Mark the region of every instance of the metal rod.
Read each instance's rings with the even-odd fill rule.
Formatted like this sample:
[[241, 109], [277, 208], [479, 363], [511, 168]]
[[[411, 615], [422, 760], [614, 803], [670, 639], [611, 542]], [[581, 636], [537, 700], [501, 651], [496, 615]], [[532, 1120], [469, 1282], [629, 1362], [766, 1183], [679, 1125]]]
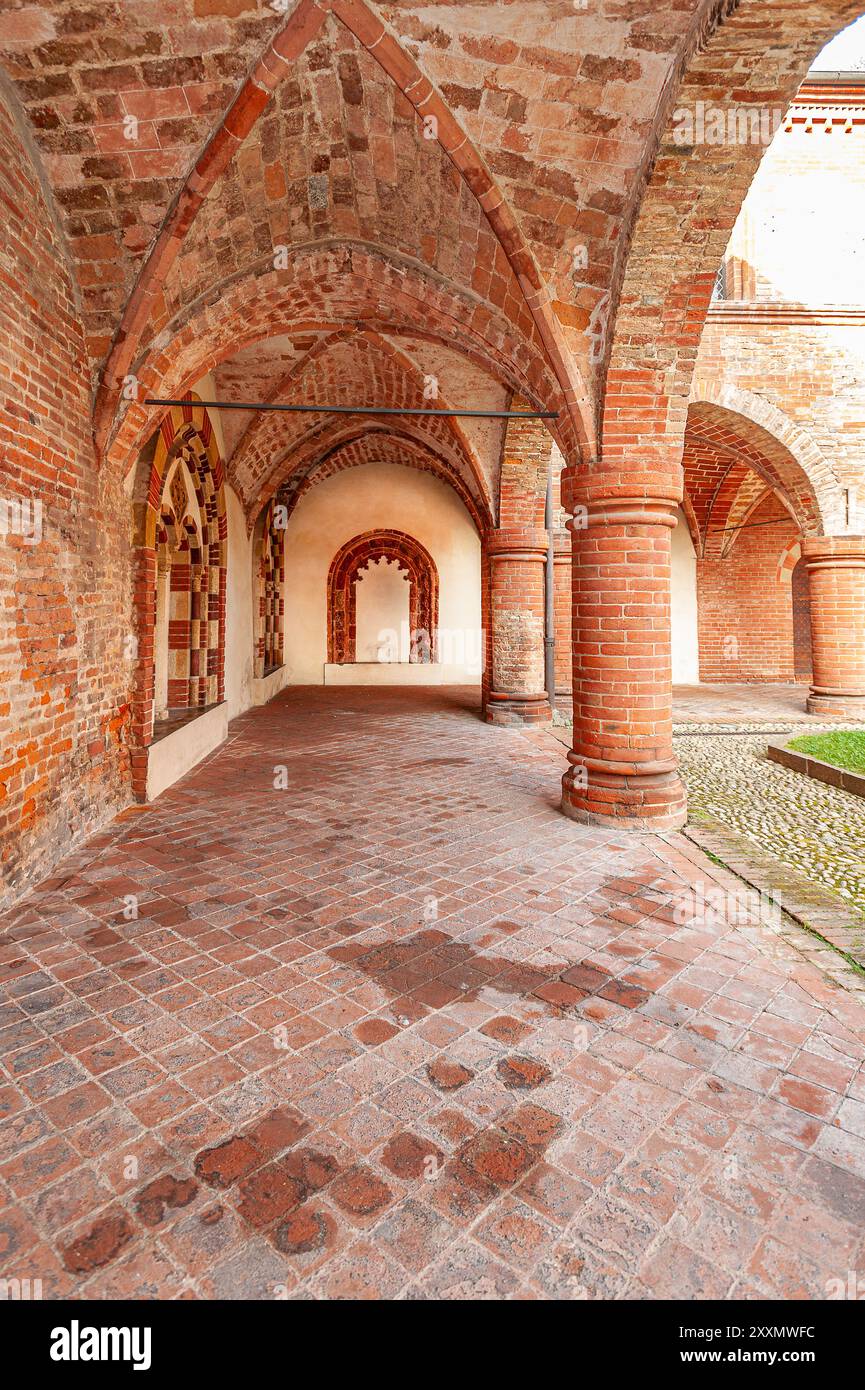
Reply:
[[715, 534], [727, 534], [746, 529], [754, 529], [794, 522], [794, 518], [789, 515], [761, 523], [744, 523], [738, 526], [721, 528], [715, 527], [708, 528], [706, 535]]
[[185, 406], [189, 405], [227, 410], [268, 411], [291, 413], [335, 414], [381, 416], [403, 415], [414, 416], [518, 419], [558, 419], [558, 411], [512, 411], [378, 407], [311, 405], [289, 405], [285, 404], [146, 398], [143, 404], [151, 406]]

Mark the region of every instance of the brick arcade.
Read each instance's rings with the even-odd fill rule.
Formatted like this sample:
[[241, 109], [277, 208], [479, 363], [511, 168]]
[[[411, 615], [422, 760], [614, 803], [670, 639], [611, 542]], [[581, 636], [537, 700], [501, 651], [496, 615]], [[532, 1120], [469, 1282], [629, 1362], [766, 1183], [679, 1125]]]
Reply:
[[[837, 1205], [830, 1117], [851, 1102], [808, 1037], [853, 1025], [809, 977], [807, 1001], [790, 966], [767, 965], [749, 939], [736, 992], [734, 926], [720, 926], [701, 970], [663, 913], [699, 872], [668, 837], [686, 822], [687, 798], [673, 750], [673, 684], [799, 683], [802, 707], [827, 723], [865, 718], [865, 79], [812, 66], [828, 41], [859, 16], [859, 0], [680, 0], [675, 5], [338, 0], [0, 4], [0, 956], [13, 1050], [55, 1045], [32, 1036], [20, 995], [67, 990], [107, 997], [98, 1018], [64, 1017], [76, 1095], [68, 1110], [54, 1098], [43, 1142], [97, 1144], [95, 1115], [110, 1104], [113, 1153], [126, 1120], [94, 1076], [151, 1066], [158, 1091], [128, 1106], [171, 1159], [132, 1197], [118, 1180], [88, 1171], [81, 1208], [56, 1240], [42, 1209], [35, 1219], [61, 1288], [104, 1267], [79, 1227], [87, 1208], [123, 1206], [105, 1217], [112, 1260], [156, 1228], [167, 1205], [233, 1185], [245, 1194], [212, 1260], [181, 1227], [136, 1278], [199, 1279], [217, 1297], [248, 1229], [268, 1230], [266, 1268], [279, 1242], [342, 1256], [360, 1230], [402, 1196], [425, 1145], [448, 1155], [450, 1184], [434, 1216], [399, 1207], [413, 1241], [481, 1216], [517, 1148], [522, 1183], [534, 1161], [559, 1165], [551, 1185], [590, 1205], [607, 1150], [637, 1162], [637, 1125], [622, 1124], [622, 1147], [598, 1130], [562, 1164], [553, 1137], [622, 1080], [656, 1104], [661, 1145], [736, 1124], [745, 1102], [722, 1115], [697, 1044], [657, 1064], [649, 1056], [671, 1022], [648, 1013], [640, 1029], [629, 1018], [676, 977], [674, 1004], [715, 1013], [702, 1035], [725, 1047], [735, 1020], [758, 1036], [753, 1065], [778, 1070], [768, 1039], [809, 1053], [788, 1085], [764, 1077], [774, 1099], [761, 1102], [754, 1142], [770, 1146], [789, 1095], [809, 1114], [807, 1191], [827, 1221]], [[495, 1055], [503, 1088], [581, 1082], [556, 1056], [557, 1024], [596, 993], [599, 1058], [585, 1091], [548, 1120], [527, 1102], [495, 1133], [440, 1104], [434, 1124], [406, 1138], [398, 1104], [371, 1112], [371, 1062], [345, 1105], [365, 1110], [341, 1130], [333, 1114], [284, 1108], [341, 1065], [382, 1045], [389, 1084], [446, 1098], [489, 1062], [488, 1049], [521, 1041], [536, 1025], [547, 1072], [525, 1079], [526, 1061]], [[441, 834], [452, 926], [403, 930], [423, 899], [421, 867], [382, 918], [348, 910], [346, 883], [362, 871], [363, 797], [340, 778], [356, 761], [345, 721], [357, 718], [358, 771], [380, 797], [373, 814], [384, 844], [400, 814], [400, 782], [376, 764], [374, 737], [397, 760], [402, 730], [426, 753], [439, 819], [420, 805], [427, 772], [403, 779], [426, 834]], [[510, 857], [483, 898], [503, 894], [501, 911], [475, 919], [459, 883], [459, 836], [452, 815], [494, 859], [495, 838], [484, 833], [466, 764], [490, 751], [504, 786], [500, 808], [489, 767], [476, 792]], [[285, 1024], [298, 1032], [295, 1087], [268, 1094], [275, 1119], [210, 1101], [271, 1063], [269, 1029]], [[269, 887], [262, 927], [246, 873], [278, 874], [260, 816], [285, 764], [310, 833], [273, 812], [297, 871]], [[298, 1201], [264, 1218], [260, 1173], [285, 1125], [299, 1139], [327, 1122], [323, 1148], [288, 1174]], [[557, 900], [574, 859], [598, 857], [597, 894], [622, 857], [634, 903], [593, 902], [594, 919]], [[530, 859], [549, 841], [551, 911], [563, 942], [544, 936], [544, 963], [520, 966], [544, 926], [523, 883], [520, 817]], [[776, 112], [771, 139], [682, 136], [689, 112]], [[649, 1242], [610, 1252], [592, 1277], [621, 1289], [669, 1278]], [[784, 1233], [747, 1230], [748, 1295], [786, 1287], [772, 1242]], [[428, 634], [392, 671], [353, 673], [370, 632]], [[671, 1229], [681, 1287], [725, 1293], [734, 1279], [727, 1258], [701, 1269]], [[550, 1252], [543, 1277], [505, 1259], [497, 1294], [552, 1293], [562, 1275]], [[595, 991], [582, 970], [571, 928], [596, 922], [605, 971]], [[645, 932], [645, 999], [613, 967], [630, 961], [623, 924]], [[153, 920], [125, 935], [110, 895], [134, 895], [148, 921], [146, 865], [154, 869]], [[28, 1179], [4, 1151], [0, 1108], [0, 1192], [26, 1206]], [[516, 1022], [481, 999], [487, 971], [515, 995]], [[229, 1180], [200, 1157], [224, 1142], [244, 1161]], [[9, 1115], [44, 1099], [11, 1069]], [[387, 1297], [396, 1283], [389, 1252], [365, 1279]], [[416, 1057], [391, 1044], [405, 1014], [421, 1035]], [[185, 890], [171, 878], [168, 824], [175, 815]], [[159, 997], [155, 1066], [139, 1034]], [[688, 1212], [680, 1175], [665, 1169], [672, 1212]], [[360, 1175], [358, 1155], [389, 1145], [375, 1178]], [[663, 1108], [658, 1088], [686, 1085], [697, 1100]], [[90, 1163], [93, 1152], [56, 1155], [58, 1178]], [[573, 720], [570, 751], [547, 735], [554, 718]], [[222, 409], [211, 401], [303, 407], [302, 412]], [[320, 847], [341, 826], [332, 884]], [[225, 995], [244, 995], [242, 1024], [229, 1024]], [[811, 1112], [812, 1090], [826, 1081], [832, 1108]], [[645, 1064], [640, 1081], [612, 1076], [619, 1063]], [[362, 951], [353, 933], [392, 925]], [[224, 768], [230, 814], [215, 813]], [[823, 1261], [796, 1276], [803, 1286], [823, 1276]]]

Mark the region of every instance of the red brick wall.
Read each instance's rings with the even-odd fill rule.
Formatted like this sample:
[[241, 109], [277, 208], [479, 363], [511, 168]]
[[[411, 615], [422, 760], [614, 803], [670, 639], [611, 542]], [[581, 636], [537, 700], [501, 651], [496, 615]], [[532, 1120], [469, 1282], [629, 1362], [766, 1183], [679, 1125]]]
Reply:
[[[699, 559], [697, 569], [700, 679], [713, 682], [794, 680], [793, 613], [789, 569], [784, 569], [779, 583], [779, 564], [784, 550], [797, 534], [792, 519], [776, 498], [770, 496], [748, 520], [747, 528], [739, 532], [728, 557]], [[777, 520], [779, 525], [766, 525]]]
[[[798, 492], [808, 534], [865, 531], [865, 488], [862, 483], [863, 427], [865, 420], [865, 315], [857, 306], [862, 275], [858, 211], [865, 206], [865, 127], [859, 122], [844, 134], [846, 110], [825, 102], [810, 134], [800, 111], [792, 131], [782, 130], [763, 159], [727, 253], [736, 263], [728, 281], [728, 301], [713, 304], [701, 341], [695, 380], [695, 397], [719, 400], [735, 413], [738, 401], [796, 456], [788, 461], [787, 483]], [[795, 536], [791, 525], [742, 532], [729, 560], [703, 560], [699, 567], [701, 670], [704, 680], [809, 679], [811, 661], [805, 575], [799, 569], [798, 661], [795, 654], [791, 565], [777, 585], [777, 563], [785, 541]], [[782, 514], [774, 502], [749, 519], [755, 521]], [[724, 656], [724, 637], [738, 641], [738, 657]], [[832, 137], [824, 135], [825, 119], [834, 121]], [[836, 211], [842, 199], [847, 213], [839, 222]], [[802, 255], [802, 246], [812, 247], [814, 254]], [[693, 467], [688, 488], [696, 489]], [[736, 447], [742, 465], [749, 462]]]
[[117, 482], [96, 473], [89, 427], [89, 391], [80, 318], [65, 260], [65, 251], [24, 138], [0, 88], [0, 407], [0, 500], [7, 504], [26, 499], [41, 505], [41, 542], [31, 545], [20, 534], [0, 536], [0, 900], [7, 900], [49, 868], [77, 837], [97, 825], [128, 799], [125, 729], [128, 718], [127, 687], [135, 652], [129, 647], [128, 511]]
[[[858, 492], [858, 518], [851, 512], [850, 519], [858, 531], [865, 530], [865, 490], [862, 483], [862, 430], [865, 419], [865, 314], [779, 308], [769, 305], [717, 306], [710, 315], [702, 340], [696, 375], [698, 394], [707, 383], [712, 388], [729, 385], [779, 410], [783, 417], [770, 426], [788, 448], [793, 444], [792, 433], [797, 435], [796, 446], [817, 501], [824, 528], [831, 533], [848, 525], [848, 507], [857, 505], [846, 497], [848, 487]], [[730, 409], [736, 409], [735, 397], [731, 397]]]

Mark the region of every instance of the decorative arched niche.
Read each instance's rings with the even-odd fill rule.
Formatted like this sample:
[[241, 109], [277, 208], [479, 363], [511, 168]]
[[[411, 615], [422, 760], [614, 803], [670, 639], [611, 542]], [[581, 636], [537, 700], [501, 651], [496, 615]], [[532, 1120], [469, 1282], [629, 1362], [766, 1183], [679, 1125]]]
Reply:
[[436, 565], [428, 551], [417, 540], [405, 533], [393, 530], [375, 530], [355, 537], [341, 547], [331, 564], [328, 579], [327, 613], [328, 621], [328, 662], [334, 664], [354, 663], [357, 659], [357, 584], [362, 575], [381, 560], [396, 564], [408, 579], [410, 645], [407, 659], [417, 662], [432, 662], [436, 660], [436, 639], [439, 617], [439, 580]]

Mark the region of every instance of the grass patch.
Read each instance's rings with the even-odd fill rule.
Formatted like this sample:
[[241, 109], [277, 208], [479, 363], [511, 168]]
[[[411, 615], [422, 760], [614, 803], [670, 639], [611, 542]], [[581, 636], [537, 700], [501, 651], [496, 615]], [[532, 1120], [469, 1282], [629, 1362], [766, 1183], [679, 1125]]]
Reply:
[[839, 731], [830, 733], [801, 736], [790, 740], [787, 746], [794, 751], [810, 755], [834, 766], [865, 775], [865, 731]]

